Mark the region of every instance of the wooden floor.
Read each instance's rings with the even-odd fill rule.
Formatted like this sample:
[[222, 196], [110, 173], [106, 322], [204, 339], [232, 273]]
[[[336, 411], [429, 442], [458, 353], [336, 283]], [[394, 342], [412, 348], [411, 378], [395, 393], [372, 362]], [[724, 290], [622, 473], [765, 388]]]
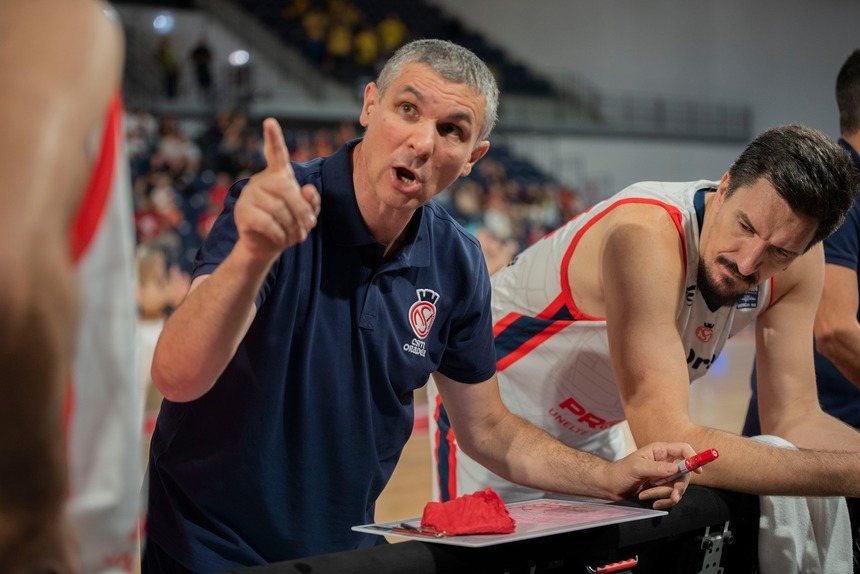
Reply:
[[[750, 394], [749, 377], [754, 355], [754, 338], [751, 331], [745, 331], [729, 341], [720, 357], [705, 377], [692, 384], [690, 410], [692, 420], [702, 425], [737, 433], [741, 430]], [[405, 449], [394, 475], [377, 503], [376, 521], [384, 522], [421, 516], [424, 506], [431, 498], [431, 461], [429, 439], [426, 430], [414, 432]], [[422, 392], [416, 395], [416, 405], [426, 400]], [[393, 542], [403, 539], [389, 538]]]

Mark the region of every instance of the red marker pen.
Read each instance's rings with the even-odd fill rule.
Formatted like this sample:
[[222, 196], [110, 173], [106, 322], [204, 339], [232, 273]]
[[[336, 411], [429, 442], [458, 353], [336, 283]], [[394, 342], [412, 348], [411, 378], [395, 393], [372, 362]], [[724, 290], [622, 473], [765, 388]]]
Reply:
[[719, 454], [716, 449], [709, 449], [677, 463], [679, 472], [668, 477], [653, 482], [654, 485], [658, 485], [673, 481], [698, 468], [718, 458]]

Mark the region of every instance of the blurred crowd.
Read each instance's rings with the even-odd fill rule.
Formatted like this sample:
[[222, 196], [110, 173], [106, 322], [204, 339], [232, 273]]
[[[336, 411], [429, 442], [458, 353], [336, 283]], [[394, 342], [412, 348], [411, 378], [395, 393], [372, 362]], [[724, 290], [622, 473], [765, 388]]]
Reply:
[[[206, 125], [191, 121], [186, 124], [169, 115], [158, 117], [145, 109], [130, 110], [127, 121], [127, 140], [131, 169], [135, 224], [138, 244], [162, 251], [168, 265], [189, 272], [196, 252], [223, 207], [224, 198], [233, 182], [261, 170], [265, 166], [260, 125], [238, 110], [224, 108]], [[499, 241], [515, 244], [518, 251], [580, 212], [584, 206], [579, 193], [532, 169], [525, 175], [510, 176], [507, 167], [513, 160], [502, 146], [491, 146], [491, 152], [477, 164], [471, 175], [458, 181], [436, 199], [473, 234], [482, 229]], [[332, 153], [345, 142], [358, 136], [356, 124], [345, 123], [332, 127], [293, 129], [286, 125], [284, 131], [292, 160], [301, 162]]]
[[410, 39], [410, 33], [406, 25], [395, 11], [388, 12], [386, 16], [376, 21], [350, 0], [292, 0], [283, 7], [280, 16], [288, 30], [287, 37], [302, 47], [305, 57], [312, 63], [342, 81], [349, 81], [355, 78], [375, 77], [382, 63], [390, 57], [396, 49]]

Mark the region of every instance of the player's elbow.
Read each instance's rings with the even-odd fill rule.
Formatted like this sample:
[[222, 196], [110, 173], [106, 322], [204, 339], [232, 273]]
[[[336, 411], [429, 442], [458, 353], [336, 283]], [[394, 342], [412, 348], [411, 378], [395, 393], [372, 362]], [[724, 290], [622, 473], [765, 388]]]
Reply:
[[827, 327], [820, 327], [816, 329], [814, 334], [816, 349], [819, 353], [831, 361], [835, 361], [838, 350], [842, 342], [848, 334], [845, 329], [841, 329], [836, 327], [829, 326]]
[[660, 416], [646, 416], [628, 415], [628, 425], [636, 445], [642, 445], [655, 442], [693, 442], [695, 426], [686, 416], [680, 416], [664, 413]]

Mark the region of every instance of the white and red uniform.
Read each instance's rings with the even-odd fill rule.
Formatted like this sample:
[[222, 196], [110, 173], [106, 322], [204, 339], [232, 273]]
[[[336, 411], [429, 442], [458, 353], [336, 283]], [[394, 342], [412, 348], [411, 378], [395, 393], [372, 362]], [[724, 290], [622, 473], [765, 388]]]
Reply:
[[[625, 419], [611, 364], [605, 319], [582, 314], [573, 300], [567, 278], [568, 263], [583, 233], [614, 208], [628, 203], [647, 203], [663, 207], [676, 225], [685, 253], [686, 276], [684, 293], [678, 303], [676, 324], [685, 348], [690, 382], [706, 374], [728, 340], [747, 326], [771, 303], [772, 279], [749, 290], [736, 305], [710, 310], [697, 288], [700, 222], [704, 212], [704, 194], [717, 188], [718, 183], [707, 181], [678, 183], [643, 182], [631, 186], [590, 209], [531, 246], [491, 278], [493, 287], [492, 304], [499, 381], [502, 398], [507, 408], [568, 445], [614, 461], [626, 453], [623, 434], [617, 424]], [[435, 389], [430, 384], [431, 440], [434, 457], [434, 498], [449, 498], [492, 486], [507, 502], [539, 497], [546, 493], [512, 484], [490, 472], [461, 452], [447, 427], [447, 416], [439, 408]]]
[[101, 129], [94, 136], [95, 161], [89, 185], [74, 222], [71, 239], [73, 257], [77, 268], [82, 309], [69, 394], [67, 429], [67, 444], [70, 469], [70, 489], [68, 507], [80, 543], [83, 572], [131, 572], [136, 562], [138, 524], [141, 511], [140, 497], [142, 452], [142, 399], [136, 378], [134, 276], [131, 194], [127, 162], [123, 149], [124, 140], [122, 103], [118, 93], [110, 105]]

